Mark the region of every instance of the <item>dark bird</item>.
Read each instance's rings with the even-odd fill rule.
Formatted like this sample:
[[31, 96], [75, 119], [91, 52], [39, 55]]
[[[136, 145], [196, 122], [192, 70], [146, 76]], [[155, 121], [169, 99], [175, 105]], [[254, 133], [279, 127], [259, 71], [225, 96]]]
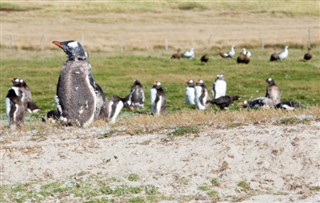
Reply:
[[279, 59], [278, 52], [277, 54], [275, 48], [274, 51], [271, 55], [270, 57], [270, 61], [278, 61]]
[[206, 108], [206, 102], [208, 98], [208, 91], [205, 85], [203, 79], [202, 81], [201, 79], [197, 81], [195, 88], [195, 98], [196, 108], [200, 110], [205, 110]]
[[293, 101], [285, 101], [281, 102], [274, 107], [279, 108], [287, 110], [293, 110], [297, 108], [304, 108], [300, 103]]
[[241, 97], [237, 96], [223, 96], [216, 99], [210, 100], [208, 100], [207, 103], [211, 103], [217, 105], [222, 110], [227, 107], [232, 103], [233, 103], [233, 101], [237, 100]]
[[245, 57], [241, 51], [240, 54], [237, 58], [237, 63], [245, 63]]
[[150, 90], [150, 101], [152, 114], [156, 116], [159, 115], [164, 114], [166, 111], [166, 104], [167, 102], [165, 93], [159, 81], [155, 81], [157, 82], [154, 82], [152, 87]]
[[312, 57], [311, 48], [308, 48], [308, 52], [306, 53], [305, 53], [304, 57], [304, 61], [307, 61], [311, 59]]
[[207, 53], [205, 53], [200, 59], [201, 62], [206, 63], [208, 62], [209, 58]]
[[171, 59], [180, 59], [181, 57], [181, 49], [180, 48], [176, 50], [178, 51], [177, 52], [173, 54], [172, 53]]
[[30, 90], [26, 83], [23, 79], [15, 78], [9, 78], [13, 85], [13, 87], [16, 87], [24, 93], [25, 97], [24, 101], [23, 102], [26, 110], [31, 113], [38, 112], [40, 109], [40, 107], [36, 105], [36, 104], [32, 102], [32, 95]]
[[224, 53], [222, 52], [219, 53], [219, 55], [223, 58], [231, 58], [235, 55], [235, 51], [234, 47], [236, 46], [232, 46], [230, 50], [229, 51]]
[[250, 57], [247, 56], [247, 54], [244, 58], [244, 62], [245, 64], [249, 64], [250, 60]]
[[56, 110], [50, 110], [42, 119], [43, 122], [50, 122], [54, 123], [58, 120], [60, 116], [58, 111]]
[[144, 108], [144, 104], [145, 98], [143, 86], [139, 80], [135, 80], [132, 85], [130, 91], [130, 95], [129, 99], [133, 107], [137, 108], [142, 109]]
[[123, 107], [125, 107], [131, 110], [132, 112], [134, 109], [135, 108], [131, 105], [131, 101], [129, 99], [130, 95], [128, 95], [124, 98], [122, 98], [118, 96], [111, 96], [104, 104], [101, 109], [100, 115], [99, 118], [107, 121], [111, 123], [115, 123], [116, 120]]
[[101, 88], [95, 82], [92, 75], [91, 66], [87, 60], [88, 54], [84, 50], [82, 46], [79, 42], [72, 40], [60, 42], [54, 40], [53, 43], [62, 49], [67, 54], [67, 60], [64, 64], [60, 72], [55, 99], [56, 105], [60, 116], [59, 120], [71, 125], [74, 124], [81, 126], [85, 126], [91, 123], [97, 116], [104, 102], [104, 94]]
[[266, 97], [260, 97], [250, 100], [245, 100], [242, 105], [245, 108], [252, 109], [256, 109], [260, 107], [267, 109], [272, 108], [274, 108], [274, 105], [271, 99]]
[[274, 106], [280, 103], [280, 93], [279, 89], [275, 83], [275, 82], [272, 78], [268, 78], [267, 80], [266, 78], [266, 81], [268, 85], [266, 89], [266, 97], [271, 99], [273, 103]]
[[6, 107], [6, 115], [9, 122], [9, 126], [12, 126], [21, 127], [24, 121], [24, 116], [26, 109], [24, 108], [26, 108], [24, 103], [26, 98], [23, 91], [16, 87], [11, 87], [8, 91], [5, 101]]

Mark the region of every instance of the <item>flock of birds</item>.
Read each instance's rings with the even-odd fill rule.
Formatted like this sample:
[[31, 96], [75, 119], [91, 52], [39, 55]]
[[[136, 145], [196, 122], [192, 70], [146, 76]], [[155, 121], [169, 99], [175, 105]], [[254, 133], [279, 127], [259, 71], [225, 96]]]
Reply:
[[[129, 108], [132, 112], [135, 108], [143, 110], [145, 98], [143, 86], [139, 80], [134, 81], [127, 96], [123, 98], [118, 96], [112, 96], [106, 100], [103, 90], [96, 82], [93, 77], [90, 63], [87, 60], [88, 55], [79, 42], [72, 40], [67, 41], [53, 41], [53, 43], [64, 51], [68, 58], [63, 65], [59, 76], [55, 98], [56, 110], [50, 110], [43, 118], [43, 122], [54, 121], [58, 121], [66, 125], [87, 126], [95, 120], [104, 120], [111, 123], [115, 123], [116, 119], [123, 107]], [[205, 110], [211, 104], [217, 105], [222, 110], [226, 108], [236, 100], [240, 98], [239, 96], [226, 96], [227, 84], [222, 74], [218, 74], [212, 86], [211, 91], [212, 98], [209, 99], [208, 90], [203, 80], [200, 79], [196, 82], [192, 80], [185, 80], [186, 84], [185, 101], [186, 105], [194, 105], [197, 110]], [[20, 127], [24, 121], [25, 112], [37, 112], [41, 109], [32, 101], [31, 91], [23, 79], [15, 78], [9, 78], [13, 85], [8, 91], [5, 101], [6, 107], [6, 115], [9, 122], [9, 126], [15, 126]], [[291, 110], [295, 108], [302, 107], [298, 102], [290, 101], [281, 101], [279, 89], [272, 78], [267, 78], [266, 96], [243, 102], [243, 108], [278, 108]], [[155, 81], [150, 91], [150, 103], [152, 115], [161, 115], [165, 113], [167, 101], [165, 92], [160, 81]], [[188, 51], [180, 54], [180, 50], [171, 57], [173, 59], [185, 58], [194, 59], [194, 50], [193, 48]], [[288, 47], [286, 46], [284, 50], [278, 54], [270, 56], [278, 60], [282, 60], [288, 56]], [[225, 53], [220, 53], [221, 57], [226, 58], [232, 58], [235, 54], [234, 46], [232, 46], [230, 51]], [[251, 52], [244, 48], [239, 57], [243, 57], [245, 62], [252, 56]], [[200, 60], [204, 62], [208, 62], [208, 56], [206, 53]], [[310, 60], [312, 56], [306, 56], [305, 60]]]
[[[181, 49], [178, 49], [176, 53], [172, 54], [171, 59], [175, 59], [186, 58], [191, 60], [195, 58], [195, 53], [194, 48], [191, 48], [191, 49], [182, 53], [181, 54]], [[287, 58], [289, 53], [288, 50], [288, 46], [286, 45], [282, 51], [278, 53], [274, 50], [274, 54], [273, 52], [270, 57], [270, 61], [282, 61], [286, 58]], [[237, 63], [242, 63], [247, 64], [251, 61], [252, 54], [250, 51], [245, 48], [244, 47], [237, 58]], [[234, 57], [236, 53], [235, 50], [235, 46], [231, 46], [230, 50], [226, 52], [218, 52], [221, 57], [226, 59]], [[303, 57], [303, 61], [307, 61], [311, 59], [312, 57], [311, 48], [308, 48], [307, 54], [306, 52]], [[207, 53], [205, 53], [205, 54], [201, 56], [200, 61], [204, 63], [206, 63], [209, 61], [209, 57]]]

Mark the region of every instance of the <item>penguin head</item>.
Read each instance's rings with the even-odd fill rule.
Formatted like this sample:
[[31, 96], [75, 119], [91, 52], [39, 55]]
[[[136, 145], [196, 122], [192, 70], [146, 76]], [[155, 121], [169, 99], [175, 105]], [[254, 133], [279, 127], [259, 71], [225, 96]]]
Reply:
[[204, 86], [204, 81], [200, 79], [199, 79], [196, 84], [196, 85], [200, 86]]
[[194, 86], [194, 82], [191, 78], [191, 80], [185, 80], [185, 83], [188, 85], [186, 86], [193, 87]]
[[162, 84], [158, 81], [155, 81], [153, 84], [153, 88], [158, 89], [162, 88], [161, 85]]
[[267, 78], [266, 81], [269, 86], [271, 85], [275, 85], [275, 83], [273, 79], [271, 78]]
[[142, 86], [142, 85], [139, 80], [136, 79], [136, 81], [135, 79], [133, 83], [134, 87], [136, 85]]
[[8, 79], [12, 82], [13, 86], [18, 87], [25, 87], [26, 86], [26, 82], [22, 79], [16, 78], [10, 78]]
[[74, 40], [70, 40], [66, 41], [61, 41], [63, 42], [55, 41], [51, 42], [56, 45], [62, 49], [66, 54], [69, 60], [86, 60], [88, 56], [87, 52], [85, 52], [81, 44], [78, 42]]

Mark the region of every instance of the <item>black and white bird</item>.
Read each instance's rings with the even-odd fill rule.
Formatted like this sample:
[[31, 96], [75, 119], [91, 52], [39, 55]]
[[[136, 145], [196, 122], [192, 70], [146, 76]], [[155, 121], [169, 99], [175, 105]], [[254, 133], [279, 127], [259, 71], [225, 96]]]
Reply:
[[192, 80], [186, 80], [185, 82], [187, 86], [186, 85], [185, 100], [186, 105], [195, 105], [195, 88], [194, 81]]
[[205, 110], [206, 108], [206, 103], [208, 99], [208, 91], [205, 85], [203, 79], [202, 81], [201, 79], [197, 81], [195, 88], [195, 98], [196, 108], [200, 110]]
[[289, 101], [283, 101], [276, 105], [275, 108], [278, 108], [286, 110], [293, 110], [297, 108], [303, 108], [305, 107], [300, 104], [300, 103], [293, 101], [287, 100]]
[[222, 96], [216, 99], [208, 100], [207, 103], [211, 103], [217, 105], [222, 110], [229, 106], [229, 105], [233, 103], [233, 101], [237, 100], [241, 97], [237, 96]]
[[253, 109], [257, 109], [261, 107], [262, 108], [267, 109], [274, 108], [274, 106], [273, 102], [270, 98], [266, 97], [260, 97], [250, 100], [245, 100], [242, 105], [244, 108]]
[[108, 121], [108, 122], [113, 124], [115, 123], [118, 116], [123, 108], [125, 107], [131, 110], [132, 111], [134, 111], [134, 107], [131, 105], [131, 101], [129, 99], [130, 95], [128, 95], [124, 98], [122, 98], [118, 96], [112, 96], [106, 101], [105, 102], [101, 109], [100, 115], [100, 119]]
[[251, 58], [252, 55], [250, 51], [245, 48], [242, 49], [242, 54], [247, 57], [250, 58]]
[[178, 51], [177, 52], [173, 54], [172, 53], [171, 59], [180, 59], [181, 57], [181, 49], [180, 48], [176, 50]]
[[234, 50], [235, 46], [231, 46], [230, 50], [229, 51], [224, 53], [222, 52], [219, 53], [219, 55], [223, 58], [232, 58], [235, 54], [235, 48]]
[[26, 110], [25, 103], [26, 97], [24, 92], [17, 87], [11, 87], [8, 91], [5, 101], [6, 107], [6, 115], [9, 122], [9, 126], [21, 127], [24, 121], [24, 115]]
[[275, 85], [275, 81], [271, 78], [267, 78], [269, 79], [266, 79], [266, 81], [268, 85], [266, 89], [266, 97], [271, 99], [273, 103], [274, 106], [278, 105], [281, 102], [280, 97], [280, 91], [276, 84]]
[[307, 53], [304, 54], [304, 61], [308, 61], [308, 60], [312, 59], [311, 47], [310, 49], [309, 47]]
[[278, 61], [279, 59], [278, 52], [277, 54], [275, 48], [274, 51], [271, 55], [270, 58], [271, 63], [273, 61]]
[[279, 60], [282, 61], [286, 58], [288, 57], [288, 46], [287, 45], [283, 48], [285, 49], [281, 51], [278, 55]]
[[9, 78], [9, 79], [12, 83], [13, 87], [16, 87], [24, 93], [25, 97], [24, 101], [25, 109], [26, 110], [31, 113], [34, 113], [39, 111], [40, 109], [40, 107], [36, 105], [36, 104], [32, 102], [32, 95], [30, 90], [26, 83], [23, 79], [15, 78]]
[[154, 82], [152, 87], [150, 90], [150, 98], [151, 110], [152, 114], [156, 116], [164, 114], [166, 111], [166, 104], [167, 102], [165, 93], [159, 81], [155, 81], [157, 82]]
[[227, 84], [224, 78], [223, 74], [218, 74], [216, 77], [215, 81], [214, 82], [211, 90], [212, 98], [215, 99], [219, 98], [219, 97], [227, 95], [226, 94], [227, 88]]
[[187, 58], [191, 60], [195, 58], [195, 55], [194, 48], [189, 49], [191, 50], [186, 51], [183, 53], [182, 53], [181, 57], [183, 58]]
[[205, 53], [200, 59], [201, 62], [203, 63], [207, 63], [209, 59], [209, 57], [207, 53]]
[[131, 87], [130, 91], [130, 95], [129, 99], [131, 103], [131, 105], [135, 108], [139, 109], [143, 109], [144, 108], [144, 104], [145, 98], [143, 86], [139, 80], [134, 80], [133, 85]]
[[58, 41], [53, 41], [53, 43], [62, 49], [67, 54], [67, 60], [64, 64], [60, 72], [55, 99], [56, 104], [59, 115], [59, 120], [71, 125], [74, 124], [81, 126], [87, 126], [96, 118], [104, 102], [104, 94], [102, 90], [95, 82], [92, 75], [91, 66], [87, 60], [88, 55], [79, 42], [72, 40], [60, 42]]

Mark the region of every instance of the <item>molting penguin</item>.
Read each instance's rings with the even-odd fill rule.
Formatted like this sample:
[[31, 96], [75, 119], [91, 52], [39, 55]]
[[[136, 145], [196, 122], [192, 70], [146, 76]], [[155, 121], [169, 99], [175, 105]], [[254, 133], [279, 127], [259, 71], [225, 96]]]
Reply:
[[16, 87], [11, 87], [8, 91], [5, 101], [6, 107], [6, 115], [10, 126], [15, 126], [20, 127], [22, 123], [23, 125], [24, 114], [26, 110], [25, 104], [25, 100], [26, 98], [23, 91]]
[[280, 61], [283, 61], [286, 57], [287, 59], [288, 53], [288, 46], [287, 45], [283, 48], [285, 49], [278, 54], [278, 59], [279, 57]]
[[297, 102], [293, 101], [283, 101], [281, 102], [274, 107], [277, 108], [288, 110], [293, 110], [297, 108], [304, 108], [304, 106], [303, 106]]
[[271, 99], [273, 103], [274, 106], [280, 103], [280, 93], [279, 89], [275, 83], [275, 82], [272, 78], [268, 78], [267, 80], [266, 78], [266, 81], [268, 85], [266, 89], [266, 97]]
[[166, 110], [166, 98], [164, 90], [163, 90], [160, 82], [156, 81], [150, 90], [150, 98], [151, 110], [152, 114], [156, 116], [162, 114], [164, 114]]
[[26, 83], [23, 79], [15, 78], [9, 78], [13, 85], [13, 87], [16, 87], [24, 93], [25, 97], [24, 101], [25, 109], [26, 110], [31, 113], [38, 112], [40, 109], [36, 104], [32, 102], [32, 95], [30, 90]]
[[197, 109], [201, 110], [205, 110], [206, 108], [206, 104], [208, 97], [208, 91], [205, 85], [203, 80], [198, 80], [195, 87], [195, 101]]
[[311, 59], [312, 57], [311, 48], [308, 48], [308, 52], [304, 54], [304, 61], [307, 61]]
[[145, 98], [143, 86], [139, 80], [135, 80], [132, 85], [130, 91], [130, 95], [129, 99], [133, 107], [142, 109], [144, 108], [144, 104]]
[[224, 96], [226, 95], [227, 85], [226, 81], [224, 80], [224, 76], [222, 74], [218, 74], [216, 77], [215, 81], [214, 82], [211, 90], [212, 98], [215, 99], [220, 98], [218, 97]]
[[130, 95], [128, 95], [124, 98], [122, 98], [118, 96], [113, 96], [108, 99], [109, 100], [105, 102], [101, 109], [100, 115], [100, 119], [106, 120], [110, 122], [111, 123], [115, 123], [116, 119], [123, 108], [124, 107], [129, 108], [132, 112], [134, 109], [132, 105], [130, 99], [129, 101]]
[[187, 85], [186, 90], [186, 94], [185, 92], [186, 96], [185, 95], [186, 102], [185, 100], [187, 106], [188, 105], [195, 105], [195, 90], [194, 81], [192, 80], [186, 80], [185, 82]]
[[[96, 92], [102, 95], [101, 91], [94, 81], [93, 78], [90, 65], [86, 60], [88, 56], [79, 42], [71, 40], [61, 42], [53, 41], [53, 43], [62, 49], [66, 54], [68, 59], [64, 64], [61, 70], [57, 86], [57, 90], [55, 100], [60, 117], [59, 120], [60, 120], [69, 124], [76, 124], [82, 126], [88, 125], [94, 120], [97, 109], [97, 99], [101, 100], [101, 96], [97, 96]], [[100, 102], [101, 107], [104, 102]]]
[[213, 99], [206, 102], [209, 103], [209, 102], [218, 106], [222, 110], [227, 107], [232, 103], [233, 103], [233, 101], [237, 100], [241, 97], [237, 96], [222, 96], [216, 99]]
[[230, 50], [229, 51], [224, 53], [220, 52], [219, 55], [223, 58], [231, 58], [235, 55], [235, 51], [234, 47], [236, 46], [232, 46]]
[[260, 107], [264, 108], [265, 109], [275, 108], [274, 107], [273, 101], [269, 98], [265, 97], [259, 97], [251, 100], [245, 100], [242, 105], [245, 108], [252, 109], [256, 109]]

